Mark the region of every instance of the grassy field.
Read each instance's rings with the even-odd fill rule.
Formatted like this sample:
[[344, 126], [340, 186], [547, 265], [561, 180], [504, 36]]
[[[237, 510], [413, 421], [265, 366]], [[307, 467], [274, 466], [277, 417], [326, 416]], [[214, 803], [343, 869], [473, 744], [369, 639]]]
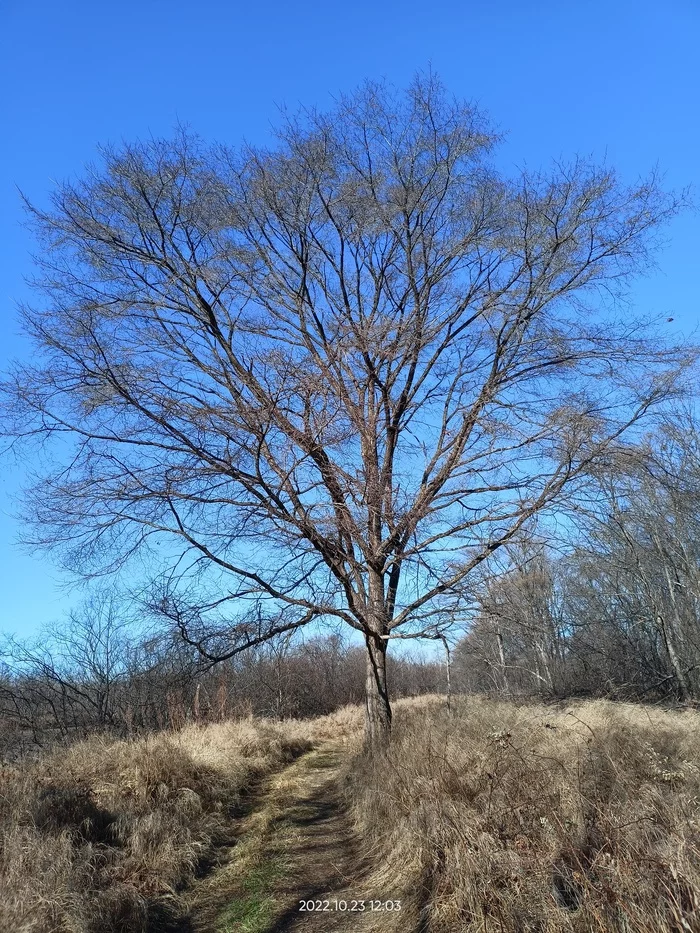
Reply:
[[[277, 724], [250, 719], [162, 733], [129, 742], [94, 737], [23, 768], [9, 767], [0, 770], [0, 930], [9, 933], [133, 933], [167, 927], [180, 911], [180, 894], [206, 863], [217, 845], [231, 833], [243, 795], [264, 776], [280, 768], [332, 732], [343, 730], [343, 715], [314, 722]], [[356, 729], [360, 716], [352, 711], [353, 725]]]
[[[697, 899], [700, 888], [700, 714], [597, 701], [570, 705], [512, 704], [477, 698], [458, 698], [448, 716], [442, 699], [397, 702], [394, 739], [388, 755], [370, 760], [360, 753], [361, 709], [347, 708], [324, 719], [276, 724], [252, 719], [195, 727], [126, 742], [92, 738], [24, 767], [0, 771], [0, 930], [4, 933], [149, 933], [170, 927], [197, 884], [212, 904], [217, 902], [217, 872], [197, 880], [238, 825], [255, 827], [260, 839], [304, 825], [296, 851], [325, 831], [284, 812], [284, 796], [269, 775], [295, 781], [297, 811], [307, 773], [317, 786], [314, 807], [323, 812], [318, 772], [289, 764], [309, 748], [331, 748], [342, 769], [332, 797], [346, 813], [358, 875], [353, 881], [348, 853], [330, 851], [306, 873], [316, 877], [324, 864], [343, 860], [346, 884], [366, 898], [401, 898], [402, 912], [358, 918], [354, 929], [406, 933], [605, 931], [651, 933], [700, 930]], [[266, 930], [277, 909], [276, 890], [295, 902], [294, 878], [303, 875], [303, 864], [284, 878], [284, 860], [270, 867], [252, 832], [238, 840], [233, 890], [244, 892], [223, 905], [221, 927], [214, 918], [207, 929], [247, 929]], [[258, 808], [256, 820], [241, 820], [246, 792]], [[331, 846], [345, 845], [343, 832]]]
[[395, 930], [437, 933], [502, 931], [654, 933], [699, 930], [700, 860], [700, 715], [695, 711], [677, 712], [598, 701], [567, 706], [515, 705], [465, 697], [449, 718], [441, 704], [401, 704], [392, 749], [385, 761], [354, 760], [348, 774], [356, 820], [376, 868], [371, 876], [375, 897], [400, 888], [404, 908]]

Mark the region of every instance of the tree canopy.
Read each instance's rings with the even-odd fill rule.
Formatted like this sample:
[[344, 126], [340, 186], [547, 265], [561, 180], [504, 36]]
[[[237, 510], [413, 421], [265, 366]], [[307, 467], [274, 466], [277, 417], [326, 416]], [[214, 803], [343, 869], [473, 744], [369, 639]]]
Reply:
[[46, 471], [28, 498], [37, 543], [60, 547], [71, 566], [85, 572], [117, 568], [132, 555], [149, 547], [160, 571], [152, 605], [212, 661], [318, 619], [342, 621], [360, 632], [367, 646], [368, 738], [375, 745], [385, 740], [391, 723], [384, 664], [387, 641], [399, 635], [438, 635], [466, 605], [470, 574], [589, 471], [642, 415], [670, 394], [691, 354], [660, 341], [617, 302], [630, 275], [648, 267], [660, 227], [678, 208], [678, 200], [662, 191], [655, 175], [628, 187], [611, 170], [580, 159], [539, 172], [498, 173], [489, 156], [499, 139], [478, 109], [450, 98], [435, 77], [417, 78], [405, 93], [369, 83], [325, 113], [308, 110], [283, 122], [272, 148], [208, 146], [184, 130], [169, 138], [102, 150], [102, 163], [78, 182], [58, 186], [50, 210], [29, 207], [38, 234], [41, 300], [22, 313], [37, 353], [4, 383], [6, 433], [64, 439], [56, 467]]

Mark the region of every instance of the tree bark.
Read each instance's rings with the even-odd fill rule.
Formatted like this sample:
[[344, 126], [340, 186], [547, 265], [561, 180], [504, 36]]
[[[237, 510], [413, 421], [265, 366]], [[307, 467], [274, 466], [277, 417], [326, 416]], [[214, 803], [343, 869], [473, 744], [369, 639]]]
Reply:
[[661, 632], [674, 675], [677, 683], [681, 701], [686, 702], [692, 699], [692, 692], [689, 685], [675, 646], [675, 636], [669, 629], [663, 616], [657, 612], [656, 619], [657, 624]]
[[387, 645], [385, 640], [376, 635], [367, 635], [366, 639], [367, 657], [365, 699], [366, 703], [365, 718], [365, 749], [374, 753], [388, 748], [390, 737], [392, 716], [388, 693], [386, 667], [386, 657]]

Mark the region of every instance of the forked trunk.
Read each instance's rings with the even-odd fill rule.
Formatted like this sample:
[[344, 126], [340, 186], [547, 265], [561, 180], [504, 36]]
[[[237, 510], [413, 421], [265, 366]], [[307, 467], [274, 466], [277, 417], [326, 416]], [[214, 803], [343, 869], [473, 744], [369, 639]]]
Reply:
[[386, 749], [389, 743], [392, 717], [387, 687], [386, 664], [386, 641], [372, 634], [366, 638], [367, 654], [366, 687], [365, 746], [366, 750], [375, 752]]

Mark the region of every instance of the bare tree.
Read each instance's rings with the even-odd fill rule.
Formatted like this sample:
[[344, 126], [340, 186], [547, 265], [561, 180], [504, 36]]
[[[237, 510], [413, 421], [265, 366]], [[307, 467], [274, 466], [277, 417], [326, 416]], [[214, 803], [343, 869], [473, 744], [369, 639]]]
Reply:
[[556, 565], [545, 551], [525, 547], [517, 549], [511, 556], [512, 568], [506, 573], [491, 580], [481, 600], [482, 626], [490, 630], [491, 656], [497, 659], [496, 665], [504, 691], [510, 693], [512, 675], [538, 693], [546, 695], [556, 694], [560, 689], [560, 674], [564, 663], [566, 622], [563, 616], [563, 608], [555, 577]]
[[[657, 689], [662, 685], [675, 690], [681, 700], [697, 700], [700, 683], [700, 632], [698, 624], [700, 605], [700, 438], [696, 416], [690, 411], [677, 411], [664, 419], [656, 433], [634, 448], [624, 451], [600, 477], [599, 495], [581, 523], [587, 533], [577, 558], [579, 574], [596, 577], [596, 584], [585, 583], [576, 603], [584, 616], [598, 616], [596, 637], [600, 643], [602, 626], [617, 634], [611, 645], [624, 639], [632, 644], [639, 660], [645, 659], [647, 689]], [[579, 642], [585, 641], [585, 633], [579, 632]], [[618, 647], [614, 652], [620, 657], [625, 653]]]
[[30, 732], [37, 743], [60, 736], [118, 729], [123, 726], [125, 705], [128, 701], [126, 686], [138, 674], [137, 645], [133, 621], [116, 595], [104, 590], [93, 593], [60, 624], [47, 627], [37, 636], [27, 639], [7, 638], [1, 647], [9, 676], [0, 693], [5, 716]]
[[84, 571], [115, 569], [145, 547], [163, 568], [153, 606], [212, 662], [315, 621], [340, 620], [363, 634], [367, 655], [367, 741], [374, 748], [388, 741], [391, 718], [386, 675], [386, 644], [395, 636], [439, 636], [467, 604], [470, 574], [545, 509], [654, 404], [665, 396], [688, 353], [668, 350], [638, 324], [605, 314], [604, 298], [617, 295], [628, 275], [648, 265], [656, 230], [679, 206], [652, 178], [628, 188], [609, 170], [579, 161], [507, 180], [486, 159], [497, 139], [475, 108], [450, 100], [434, 77], [417, 79], [403, 96], [382, 85], [367, 85], [326, 114], [309, 111], [284, 123], [273, 150], [208, 148], [183, 132], [171, 140], [104, 150], [104, 165], [80, 182], [59, 187], [51, 210], [30, 209], [40, 236], [43, 303], [22, 311], [38, 355], [16, 368], [5, 386], [7, 433], [61, 438], [61, 466], [47, 472], [28, 499], [37, 544], [62, 547], [70, 565]]

